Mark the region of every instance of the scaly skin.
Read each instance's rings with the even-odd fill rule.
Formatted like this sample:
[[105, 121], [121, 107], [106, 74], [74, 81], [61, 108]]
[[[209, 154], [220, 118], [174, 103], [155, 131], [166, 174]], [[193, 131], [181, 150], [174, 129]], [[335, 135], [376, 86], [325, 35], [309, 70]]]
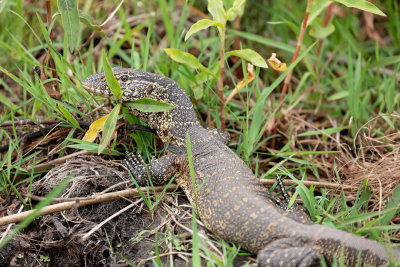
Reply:
[[[164, 143], [170, 142], [166, 156], [151, 161], [148, 166], [153, 184], [161, 184], [167, 181], [175, 174], [178, 183], [183, 189], [191, 204], [196, 207], [200, 218], [207, 228], [228, 242], [232, 242], [257, 255], [258, 266], [319, 266], [321, 255], [329, 263], [343, 254], [346, 266], [356, 266], [357, 262], [364, 266], [372, 265], [376, 266], [388, 264], [391, 257], [398, 260], [400, 256], [400, 248], [385, 249], [382, 244], [332, 228], [308, 222], [281, 208], [278, 200], [274, 199], [240, 158], [223, 143], [228, 140], [222, 132], [204, 129], [199, 123], [190, 100], [182, 88], [170, 79], [163, 76], [132, 69], [114, 68], [113, 72], [124, 91], [122, 100], [127, 101], [139, 99], [144, 97], [173, 104], [176, 108], [167, 112], [149, 113], [132, 109], [129, 111], [144, 121], [155, 130]], [[103, 73], [91, 75], [83, 81], [83, 87], [94, 94], [112, 97]], [[147, 173], [140, 157], [131, 155], [125, 162], [138, 182], [143, 185], [147, 184]], [[193, 190], [186, 153], [186, 137], [187, 133], [190, 137], [195, 173], [195, 193]]]

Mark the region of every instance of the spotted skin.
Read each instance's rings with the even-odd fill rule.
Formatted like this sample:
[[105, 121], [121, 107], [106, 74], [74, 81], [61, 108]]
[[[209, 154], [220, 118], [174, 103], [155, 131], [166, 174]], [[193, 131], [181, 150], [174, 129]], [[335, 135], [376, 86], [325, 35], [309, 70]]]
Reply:
[[[113, 72], [120, 84], [123, 91], [122, 101], [129, 101], [139, 99], [144, 97], [173, 104], [175, 108], [169, 111], [154, 113], [142, 112], [130, 108], [130, 112], [144, 121], [155, 130], [163, 142], [170, 144], [166, 156], [151, 161], [146, 169], [140, 157], [136, 155], [129, 155], [125, 163], [140, 185], [148, 184], [147, 169], [154, 184], [163, 184], [174, 175], [191, 203], [197, 209], [200, 218], [207, 228], [228, 242], [232, 242], [257, 255], [258, 266], [320, 266], [321, 257], [329, 263], [343, 255], [346, 266], [371, 266], [388, 265], [390, 257], [400, 259], [400, 248], [395, 248], [386, 250], [382, 244], [343, 231], [312, 223], [296, 213], [286, 211], [278, 200], [271, 196], [245, 163], [231, 150], [225, 145], [229, 139], [222, 131], [204, 129], [199, 123], [190, 100], [182, 88], [170, 79], [163, 76], [132, 69], [114, 68]], [[83, 81], [84, 88], [95, 94], [113, 98], [102, 72], [91, 76]], [[193, 191], [186, 151], [186, 134], [190, 137], [195, 175], [195, 190]]]

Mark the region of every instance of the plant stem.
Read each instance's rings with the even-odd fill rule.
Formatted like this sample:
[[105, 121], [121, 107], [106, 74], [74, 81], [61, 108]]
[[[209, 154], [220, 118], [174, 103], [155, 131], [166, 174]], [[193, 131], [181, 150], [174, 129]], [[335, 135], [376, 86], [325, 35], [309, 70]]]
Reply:
[[[240, 36], [236, 34], [233, 45], [235, 51], [236, 50], [240, 50], [241, 48], [240, 40]], [[236, 78], [240, 80], [244, 78], [244, 76], [243, 71], [241, 67], [237, 67], [235, 73], [236, 71]], [[236, 31], [240, 31], [240, 21], [241, 17], [239, 16], [238, 15], [234, 21], [234, 28]], [[239, 61], [240, 58], [235, 56], [231, 56], [230, 59], [234, 65], [237, 61]]]
[[[302, 26], [300, 32], [295, 52], [292, 58], [291, 63], [293, 63], [297, 58], [303, 41], [307, 25], [308, 18], [310, 9], [311, 8], [312, 0], [308, 0], [307, 4], [306, 11]], [[293, 70], [289, 72], [284, 81], [284, 85], [281, 94], [279, 101], [280, 105], [286, 95], [287, 89], [290, 83]], [[281, 108], [280, 106], [279, 111]]]
[[[304, 37], [307, 26], [307, 24], [310, 8], [311, 8], [312, 0], [308, 0], [305, 15], [297, 42], [296, 49], [291, 61], [291, 65], [297, 58], [300, 50]], [[285, 96], [290, 83], [293, 70], [291, 70], [285, 78], [283, 87], [279, 101], [279, 107], [278, 112], [280, 111], [282, 107], [282, 103]], [[271, 147], [274, 148], [275, 146], [275, 139], [274, 137], [271, 141]], [[277, 132], [277, 125], [276, 125], [273, 131], [274, 136]], [[278, 117], [277, 120], [279, 119]]]
[[218, 88], [220, 103], [220, 113], [221, 129], [225, 131], [225, 109], [223, 93], [224, 84], [223, 83], [224, 78], [225, 58], [224, 50], [225, 44], [225, 24], [224, 27], [220, 28], [221, 39], [220, 48], [220, 73], [218, 81]]
[[[327, 27], [328, 24], [332, 14], [332, 10], [334, 5], [333, 1], [327, 8], [327, 10], [325, 14], [323, 23], [323, 27]], [[317, 57], [321, 56], [320, 55], [321, 50], [323, 42], [324, 39], [320, 39], [319, 42], [317, 52]]]

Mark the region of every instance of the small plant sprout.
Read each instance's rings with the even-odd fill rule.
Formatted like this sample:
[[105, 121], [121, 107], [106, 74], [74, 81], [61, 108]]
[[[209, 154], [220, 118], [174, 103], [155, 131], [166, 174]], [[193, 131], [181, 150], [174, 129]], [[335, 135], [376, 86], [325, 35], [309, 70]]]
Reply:
[[[245, 0], [235, 0], [232, 5], [232, 7], [227, 10], [225, 10], [222, 0], [213, 0], [208, 2], [208, 10], [212, 16], [212, 19], [203, 19], [193, 24], [186, 34], [184, 40], [186, 41], [194, 34], [202, 30], [204, 30], [210, 27], [216, 27], [219, 33], [220, 40], [219, 49], [219, 67], [216, 73], [210, 73], [209, 69], [205, 68], [195, 57], [185, 52], [175, 49], [168, 48], [164, 49], [170, 58], [177, 62], [185, 64], [193, 68], [207, 73], [215, 77], [218, 77], [218, 91], [220, 103], [220, 108], [219, 112], [221, 124], [221, 129], [225, 131], [225, 103], [230, 101], [224, 101], [223, 91], [224, 87], [224, 78], [225, 62], [226, 56], [236, 56], [248, 61], [253, 65], [264, 68], [268, 68], [267, 62], [254, 50], [248, 49], [236, 50], [225, 53], [226, 33], [226, 25], [228, 21], [233, 20], [238, 16], [243, 13], [245, 2]], [[233, 92], [237, 92], [236, 88]]]

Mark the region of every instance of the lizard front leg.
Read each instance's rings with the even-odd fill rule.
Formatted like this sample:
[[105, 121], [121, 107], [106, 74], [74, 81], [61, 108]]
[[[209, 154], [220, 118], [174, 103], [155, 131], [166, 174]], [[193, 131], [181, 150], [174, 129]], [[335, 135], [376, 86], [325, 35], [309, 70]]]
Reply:
[[153, 185], [161, 185], [165, 183], [172, 178], [172, 177], [177, 171], [177, 167], [176, 162], [177, 156], [173, 154], [169, 154], [158, 159], [152, 159], [149, 164], [145, 164], [145, 163], [139, 153], [133, 152], [128, 152], [125, 159], [121, 162], [132, 174], [137, 183], [141, 186], [145, 186], [150, 185], [149, 180], [150, 178]]

